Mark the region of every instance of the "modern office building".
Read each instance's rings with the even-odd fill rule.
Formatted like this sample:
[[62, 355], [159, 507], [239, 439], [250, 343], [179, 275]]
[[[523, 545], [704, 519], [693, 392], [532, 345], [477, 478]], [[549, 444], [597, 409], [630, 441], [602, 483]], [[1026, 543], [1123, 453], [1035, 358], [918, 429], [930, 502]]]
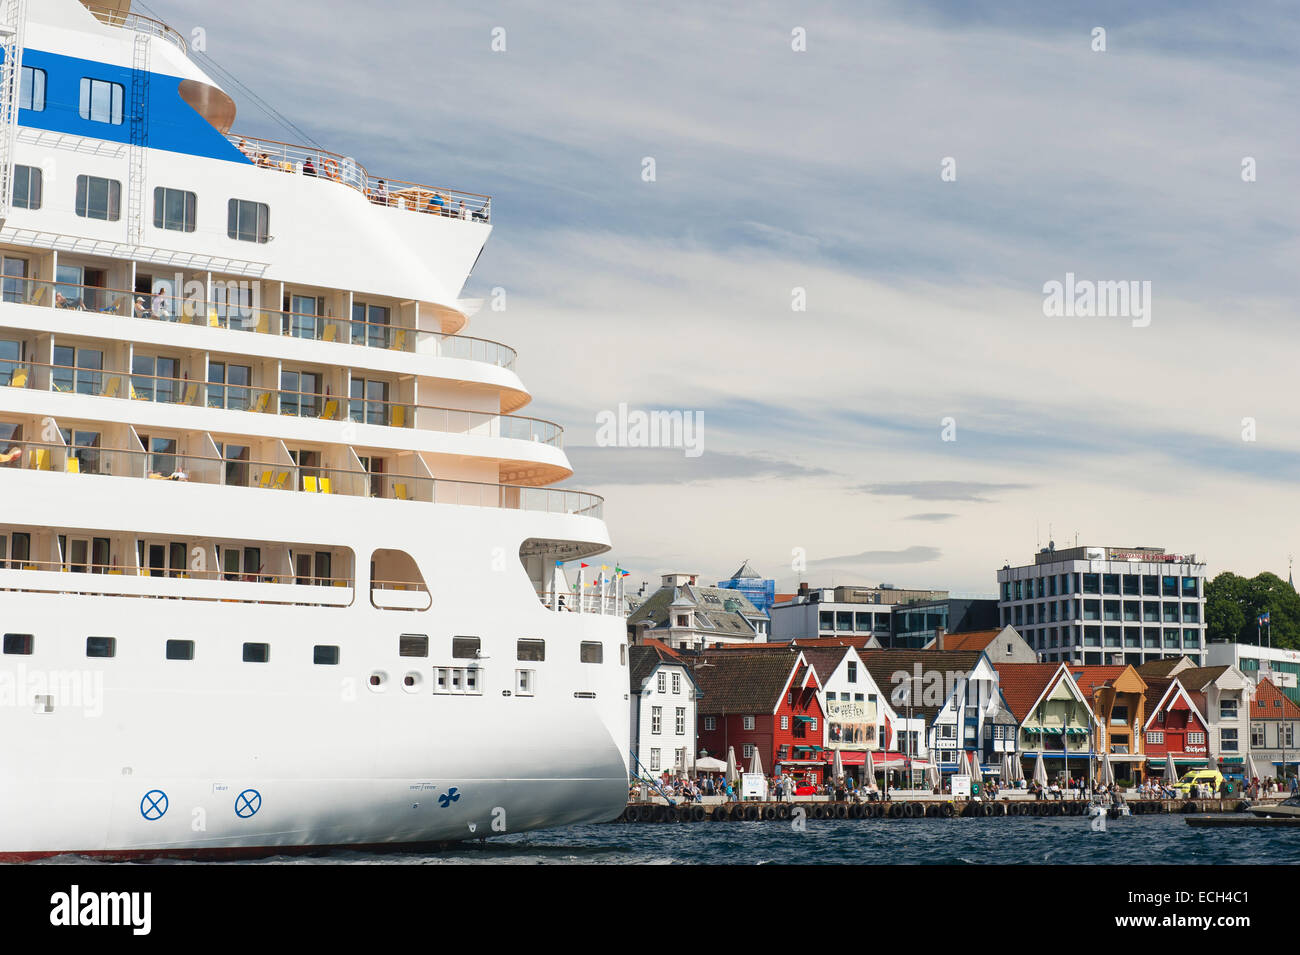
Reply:
[[777, 601], [769, 612], [771, 619], [771, 639], [775, 642], [850, 634], [873, 634], [883, 643], [889, 639], [892, 631], [891, 617], [901, 605], [917, 601], [945, 600], [948, 595], [946, 591], [906, 590], [887, 584], [871, 587], [810, 588], [802, 582], [796, 595], [784, 601]]
[[895, 607], [892, 614], [892, 631], [888, 646], [903, 649], [923, 649], [932, 644], [939, 632], [960, 633], [993, 629], [1000, 629], [998, 607], [998, 599], [994, 598], [956, 598], [917, 600]]
[[1170, 554], [1160, 548], [1079, 546], [1058, 550], [1053, 543], [1036, 555], [1033, 563], [1017, 567], [1005, 566], [998, 571], [1000, 624], [1014, 626], [1044, 662], [1063, 661], [1088, 665], [1137, 665], [1163, 657], [1187, 655], [1197, 667], [1206, 663], [1205, 618], [1205, 563], [1192, 555]]
[[1262, 680], [1267, 679], [1293, 702], [1300, 704], [1300, 651], [1247, 644], [1220, 642], [1215, 641], [1207, 647], [1207, 664], [1211, 666], [1230, 665], [1237, 667], [1251, 682], [1257, 684]]

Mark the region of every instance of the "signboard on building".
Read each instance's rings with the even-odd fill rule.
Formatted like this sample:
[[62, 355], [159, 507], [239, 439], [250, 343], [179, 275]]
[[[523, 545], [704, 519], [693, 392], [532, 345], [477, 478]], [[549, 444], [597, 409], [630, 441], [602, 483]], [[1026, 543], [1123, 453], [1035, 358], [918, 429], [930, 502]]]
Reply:
[[753, 797], [761, 799], [767, 799], [767, 785], [765, 777], [761, 774], [751, 773], [744, 773], [741, 780], [742, 794], [742, 799]]
[[859, 701], [828, 700], [826, 706], [827, 740], [832, 748], [846, 750], [864, 750], [876, 748], [876, 704]]

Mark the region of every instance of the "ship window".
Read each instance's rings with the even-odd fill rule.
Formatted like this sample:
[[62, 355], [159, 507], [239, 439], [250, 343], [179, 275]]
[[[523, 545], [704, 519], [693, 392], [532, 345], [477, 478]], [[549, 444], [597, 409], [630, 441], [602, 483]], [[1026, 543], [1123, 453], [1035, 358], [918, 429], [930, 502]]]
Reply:
[[522, 638], [517, 641], [517, 660], [522, 661], [535, 661], [539, 662], [545, 660], [545, 641], [540, 639]]
[[163, 187], [156, 187], [154, 193], [154, 227], [167, 230], [190, 232], [195, 232], [197, 198], [195, 193]]
[[41, 169], [29, 166], [16, 165], [14, 169], [14, 190], [12, 200], [14, 207], [32, 210], [41, 209], [43, 178]]
[[228, 238], [243, 241], [265, 243], [269, 241], [269, 206], [265, 204], [231, 198], [228, 204]]
[[192, 661], [194, 657], [194, 641], [190, 640], [168, 639], [166, 643], [166, 659], [175, 660]]
[[33, 634], [20, 634], [6, 633], [3, 638], [3, 653], [9, 655], [29, 655], [33, 653], [34, 638]]
[[402, 634], [399, 638], [399, 655], [406, 657], [428, 657], [429, 639], [427, 635], [409, 634]]
[[476, 659], [479, 655], [481, 647], [481, 641], [479, 637], [463, 636], [455, 636], [452, 642], [452, 657], [458, 659]]
[[19, 107], [36, 111], [43, 111], [45, 107], [46, 79], [46, 71], [32, 67], [23, 67], [21, 77]]
[[583, 663], [595, 663], [600, 664], [603, 660], [603, 644], [599, 642], [583, 641], [580, 646], [580, 661]]
[[83, 119], [120, 126], [123, 122], [123, 110], [124, 88], [122, 84], [82, 77], [80, 87], [79, 115]]
[[338, 665], [340, 657], [340, 647], [332, 645], [318, 645], [314, 647], [313, 658], [313, 663], [317, 665]]
[[516, 695], [521, 696], [533, 696], [535, 683], [535, 671], [530, 669], [521, 669], [516, 671]]
[[243, 643], [243, 662], [256, 663], [264, 663], [269, 662], [269, 644], [261, 643]]
[[111, 637], [93, 636], [86, 639], [86, 657], [107, 658], [116, 657], [116, 639]]
[[83, 175], [77, 177], [76, 214], [81, 217], [117, 222], [120, 218], [120, 182], [103, 178]]

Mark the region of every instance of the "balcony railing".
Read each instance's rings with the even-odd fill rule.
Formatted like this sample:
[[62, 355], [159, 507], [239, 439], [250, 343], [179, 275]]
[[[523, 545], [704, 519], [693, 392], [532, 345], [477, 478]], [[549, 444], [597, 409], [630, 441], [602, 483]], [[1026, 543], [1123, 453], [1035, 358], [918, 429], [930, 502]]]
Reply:
[[226, 138], [257, 166], [283, 173], [313, 177], [346, 185], [362, 193], [374, 204], [420, 213], [486, 223], [491, 220], [491, 197], [484, 195], [373, 176], [354, 159], [325, 150], [232, 134]]
[[[323, 316], [223, 302], [190, 299], [179, 296], [157, 296], [123, 290], [22, 278], [3, 278], [0, 298], [5, 302], [121, 316], [142, 319], [370, 347], [481, 362], [512, 370], [517, 356], [513, 349], [494, 341], [428, 331], [406, 326]], [[421, 347], [432, 341], [437, 343], [434, 349]]]
[[362, 398], [344, 399], [330, 394], [259, 387], [96, 368], [0, 359], [0, 387], [11, 387], [229, 410], [247, 411], [337, 421], [345, 417], [353, 422], [444, 433], [499, 437], [535, 442], [562, 449], [563, 429], [556, 423], [534, 418]]
[[189, 455], [177, 450], [143, 451], [10, 440], [0, 454], [0, 469], [24, 469], [122, 477], [306, 493], [507, 509], [603, 518], [603, 498], [588, 492], [459, 481], [416, 476], [292, 464]]
[[183, 52], [187, 52], [187, 45], [180, 33], [160, 21], [134, 13], [124, 13], [93, 3], [88, 3], [83, 0], [83, 5], [99, 20], [106, 25], [148, 34], [162, 38], [177, 46]]

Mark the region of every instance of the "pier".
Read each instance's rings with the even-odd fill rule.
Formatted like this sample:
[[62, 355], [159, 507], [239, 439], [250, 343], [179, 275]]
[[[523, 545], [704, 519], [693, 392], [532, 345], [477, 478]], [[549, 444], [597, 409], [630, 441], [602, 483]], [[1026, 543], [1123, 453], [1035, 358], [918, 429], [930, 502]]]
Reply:
[[[802, 810], [804, 820], [956, 818], [1027, 816], [1045, 817], [1086, 816], [1089, 808], [1088, 800], [1038, 800], [1028, 799], [978, 800], [898, 799], [891, 801], [861, 802], [811, 801], [778, 802], [764, 801], [701, 803], [670, 805], [662, 801], [629, 803], [616, 821], [626, 823], [791, 821]], [[1131, 816], [1181, 814], [1232, 814], [1244, 812], [1249, 805], [1244, 799], [1202, 799], [1126, 800]]]

